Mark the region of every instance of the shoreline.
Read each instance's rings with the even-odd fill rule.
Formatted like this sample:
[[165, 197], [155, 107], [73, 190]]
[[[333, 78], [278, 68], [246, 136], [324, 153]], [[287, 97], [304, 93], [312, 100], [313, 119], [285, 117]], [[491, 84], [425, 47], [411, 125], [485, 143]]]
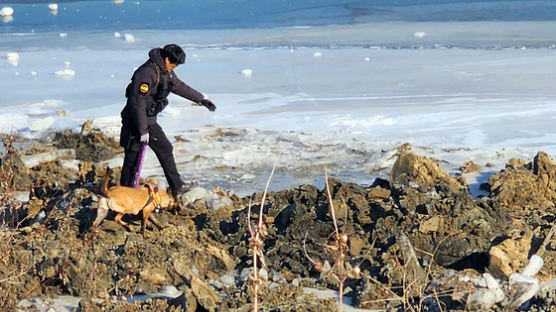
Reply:
[[[552, 245], [551, 234], [556, 226], [551, 215], [555, 211], [556, 186], [544, 180], [556, 173], [556, 163], [546, 153], [540, 152], [531, 160], [510, 160], [505, 168], [492, 175], [481, 187], [488, 195], [475, 198], [470, 194], [465, 179], [445, 173], [436, 160], [414, 153], [410, 145], [399, 146], [387, 179], [375, 179], [372, 185], [364, 187], [334, 178], [329, 179], [330, 191], [307, 184], [270, 193], [264, 211], [269, 227], [268, 245], [264, 245], [268, 280], [261, 295], [263, 305], [271, 307], [289, 306], [292, 297], [308, 311], [335, 311], [336, 298], [313, 297], [304, 291], [307, 287], [334, 290], [338, 285], [314, 268], [311, 259], [334, 261], [334, 256], [323, 249], [333, 230], [329, 201], [333, 203], [342, 232], [349, 236], [349, 246], [346, 250], [347, 268], [359, 267], [362, 274], [348, 276], [345, 296], [353, 299], [353, 306], [359, 309], [381, 310], [403, 306], [417, 307], [429, 294], [438, 294], [440, 285], [452, 290], [431, 303], [461, 309], [528, 306], [540, 308], [550, 306], [556, 297], [555, 276], [556, 251]], [[102, 155], [113, 160], [109, 151], [116, 152], [114, 140], [93, 129], [80, 134], [65, 132], [52, 142], [57, 149], [36, 144], [24, 158], [34, 156], [44, 160], [47, 154], [68, 147], [59, 145], [64, 141], [77, 146], [72, 156], [59, 155], [59, 159], [34, 166], [30, 172], [34, 187], [28, 203], [4, 202], [11, 208], [3, 211], [0, 235], [13, 242], [5, 246], [9, 261], [0, 263], [10, 272], [33, 267], [40, 273], [0, 276], [0, 282], [11, 281], [6, 292], [0, 295], [0, 306], [30, 298], [69, 295], [81, 298], [78, 309], [85, 310], [103, 307], [114, 311], [165, 310], [170, 305], [187, 307], [200, 305], [209, 310], [243, 311], [251, 302], [249, 275], [252, 266], [249, 246], [248, 211], [257, 215], [248, 205], [261, 199], [260, 189], [251, 197], [241, 197], [222, 188], [211, 189], [195, 188], [183, 198], [177, 210], [157, 212], [156, 217], [164, 226], [160, 230], [149, 227], [146, 237], [139, 236], [136, 218], [126, 218], [132, 225], [131, 231], [126, 231], [109, 217], [95, 230], [89, 228], [95, 217], [97, 192], [104, 173], [99, 160], [82, 160], [74, 172], [65, 166], [74, 157], [88, 158]], [[159, 298], [129, 303], [117, 298], [161, 292], [165, 285], [173, 285], [181, 295], [178, 299]], [[18, 163], [13, 152], [2, 159], [2, 175], [9, 174], [6, 165]], [[531, 254], [538, 255], [542, 262], [536, 269], [525, 268]], [[404, 285], [405, 277], [428, 286], [419, 291]], [[477, 172], [477, 164], [462, 166], [462, 172]], [[14, 182], [23, 177], [24, 167], [15, 172]], [[402, 295], [414, 297], [409, 301], [391, 300]], [[399, 269], [416, 275], [397, 275]], [[111, 181], [118, 181], [116, 169]], [[310, 258], [299, 251], [305, 249]], [[5, 228], [10, 222], [15, 228]]]

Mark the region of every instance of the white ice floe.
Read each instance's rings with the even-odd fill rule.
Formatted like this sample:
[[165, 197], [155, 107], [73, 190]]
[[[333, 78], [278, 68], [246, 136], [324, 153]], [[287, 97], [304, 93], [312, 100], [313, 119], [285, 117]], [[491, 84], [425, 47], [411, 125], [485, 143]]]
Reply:
[[492, 289], [499, 289], [500, 287], [498, 282], [492, 275], [488, 273], [484, 273], [483, 276], [485, 283], [487, 288]]
[[48, 5], [49, 10], [52, 15], [57, 15], [58, 11], [58, 4], [54, 3], [52, 3]]
[[5, 57], [8, 62], [9, 63], [13, 66], [18, 66], [19, 61], [20, 57], [18, 53], [16, 52], [7, 52]]
[[54, 108], [61, 107], [66, 105], [63, 101], [52, 99], [47, 99], [35, 106], [39, 107]]
[[528, 276], [518, 273], [512, 273], [509, 278], [510, 285], [521, 283], [536, 284], [538, 284], [538, 279], [534, 277]]
[[124, 0], [112, 0], [113, 3], [117, 4], [121, 4], [125, 2]]
[[322, 56], [322, 52], [318, 51], [313, 54], [315, 58], [316, 57], [321, 57]]
[[14, 20], [13, 16], [9, 15], [10, 16], [0, 16], [0, 17], [2, 20], [2, 22], [7, 23], [8, 23]]
[[50, 117], [42, 118], [32, 119], [29, 124], [29, 130], [32, 131], [43, 131], [48, 129], [53, 125], [56, 120], [56, 118], [51, 116]]
[[333, 126], [338, 126], [354, 128], [363, 129], [367, 129], [375, 127], [392, 126], [396, 125], [397, 121], [391, 117], [382, 116], [378, 115], [363, 119], [360, 119], [355, 116], [351, 116], [350, 114], [345, 114], [347, 115], [334, 116], [330, 124]]
[[[315, 288], [303, 287], [303, 294], [315, 296], [321, 299], [334, 298], [338, 298], [338, 292], [334, 290], [329, 289], [323, 290]], [[344, 299], [342, 303], [342, 311], [347, 312], [358, 312], [371, 311], [373, 310], [355, 308], [352, 305], [353, 298], [345, 296], [344, 295]]]
[[241, 72], [242, 75], [246, 77], [252, 77], [252, 70], [250, 69], [243, 69]]
[[545, 289], [549, 291], [556, 289], [556, 278], [554, 278], [550, 280], [542, 283], [541, 286], [542, 289]]
[[117, 38], [121, 38], [121, 33], [117, 32], [114, 32], [114, 37]]
[[71, 62], [67, 61], [65, 61], [64, 64], [65, 65], [65, 69], [54, 72], [55, 76], [62, 78], [73, 78], [75, 75], [75, 71], [71, 69], [70, 68]]
[[0, 11], [0, 16], [4, 17], [7, 16], [12, 16], [14, 12], [14, 9], [10, 7], [3, 7]]
[[239, 179], [240, 180], [252, 180], [256, 178], [256, 176], [252, 174], [246, 173], [247, 174], [243, 174]]
[[542, 258], [536, 254], [535, 254], [530, 258], [529, 262], [521, 274], [525, 276], [532, 277], [536, 275], [544, 265], [544, 262]]
[[364, 61], [368, 62], [372, 59], [370, 57], [366, 57], [365, 56]]
[[73, 78], [75, 75], [76, 74], [74, 70], [67, 68], [65, 68], [65, 69], [54, 72], [55, 76], [62, 78]]
[[50, 311], [65, 312], [73, 311], [79, 307], [79, 302], [83, 299], [79, 297], [65, 296], [58, 296], [57, 298], [49, 299], [36, 298], [28, 299], [23, 300], [18, 303], [18, 307], [26, 310], [32, 307], [34, 310], [39, 311], [52, 312]]
[[61, 38], [65, 38], [69, 35], [66, 33], [59, 33], [59, 37]]
[[134, 43], [136, 41], [135, 36], [129, 33], [125, 33], [124, 37], [126, 42], [129, 43]]
[[488, 287], [488, 292], [487, 296], [489, 296], [491, 301], [496, 302], [494, 303], [499, 302], [503, 300], [505, 296], [503, 291], [500, 286], [499, 282], [491, 275], [489, 273], [485, 273], [484, 272], [483, 277], [486, 283], [487, 289]]
[[[504, 307], [509, 308], [513, 310], [527, 303], [542, 288], [537, 278], [534, 277], [542, 267], [544, 263], [543, 259], [539, 256], [535, 254], [529, 260], [528, 264], [521, 273], [515, 273], [511, 274], [508, 280], [509, 288], [512, 289], [512, 293], [504, 293], [497, 280], [487, 273], [483, 274], [484, 283], [487, 287], [478, 289], [468, 298], [468, 307], [475, 310], [488, 310], [495, 304], [504, 301]], [[548, 289], [547, 285], [543, 284], [541, 285]]]
[[416, 32], [412, 35], [414, 35], [414, 37], [419, 39], [423, 38], [428, 34], [425, 32]]
[[60, 149], [58, 150], [52, 151], [31, 155], [21, 155], [21, 160], [28, 168], [32, 168], [43, 163], [54, 161], [61, 158], [66, 159], [73, 159], [76, 157], [76, 153], [74, 149]]

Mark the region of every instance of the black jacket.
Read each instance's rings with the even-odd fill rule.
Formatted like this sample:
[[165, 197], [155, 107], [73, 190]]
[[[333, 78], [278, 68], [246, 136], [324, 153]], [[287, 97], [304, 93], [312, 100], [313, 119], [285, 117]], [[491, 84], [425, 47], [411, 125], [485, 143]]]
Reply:
[[156, 123], [157, 114], [163, 110], [168, 104], [167, 96], [172, 92], [178, 95], [198, 103], [204, 98], [202, 94], [190, 87], [179, 79], [174, 72], [167, 72], [163, 64], [163, 60], [160, 53], [161, 48], [154, 48], [149, 53], [149, 59], [135, 71], [131, 79], [131, 83], [127, 86], [126, 91], [127, 102], [121, 114], [123, 124], [133, 127], [135, 126], [140, 135], [147, 133], [150, 125]]

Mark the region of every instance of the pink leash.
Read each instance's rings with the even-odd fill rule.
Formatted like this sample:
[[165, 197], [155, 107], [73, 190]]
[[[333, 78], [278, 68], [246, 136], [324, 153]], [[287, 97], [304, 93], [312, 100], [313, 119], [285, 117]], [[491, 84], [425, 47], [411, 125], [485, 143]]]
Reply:
[[140, 175], [142, 167], [146, 149], [147, 142], [143, 142], [142, 144], [139, 161], [138, 164], [138, 168], [135, 177], [134, 188], [137, 189], [139, 185], [140, 177]]

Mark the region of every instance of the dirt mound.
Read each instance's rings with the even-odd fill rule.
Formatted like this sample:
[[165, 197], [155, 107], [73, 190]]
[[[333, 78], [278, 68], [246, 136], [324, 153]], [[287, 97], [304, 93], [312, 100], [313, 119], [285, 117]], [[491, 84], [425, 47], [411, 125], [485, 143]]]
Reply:
[[[528, 297], [515, 289], [534, 289], [511, 287], [509, 275], [522, 272], [531, 254], [541, 254], [546, 264], [535, 278], [546, 281], [556, 277], [554, 255], [550, 231], [554, 222], [552, 206], [544, 206], [551, 196], [553, 163], [539, 153], [531, 167], [508, 168], [489, 179], [491, 197], [473, 198], [463, 183], [443, 172], [435, 161], [415, 154], [406, 146], [400, 150], [389, 181], [378, 179], [368, 188], [329, 178], [330, 193], [311, 184], [269, 193], [263, 206], [264, 222], [268, 230], [262, 244], [264, 266], [257, 271], [265, 277], [259, 297], [263, 308], [274, 311], [336, 311], [335, 297], [322, 297], [326, 290], [338, 290], [338, 265], [358, 273], [345, 276], [345, 295], [351, 297], [355, 306], [368, 309], [407, 310], [461, 310], [473, 307], [495, 310], [525, 303], [536, 309], [548, 309], [556, 297], [553, 289], [545, 288]], [[41, 193], [30, 193], [32, 199], [19, 207], [27, 213], [10, 227], [0, 228], [0, 249], [5, 256], [0, 260], [0, 307], [11, 310], [21, 299], [62, 295], [81, 296], [79, 311], [249, 311], [254, 297], [252, 281], [253, 263], [251, 232], [258, 215], [262, 193], [242, 198], [221, 189], [207, 190], [205, 196], [174, 210], [163, 210], [155, 214], [164, 229], [148, 228], [145, 238], [139, 234], [140, 218], [132, 216], [123, 217], [133, 228], [128, 232], [116, 223], [111, 215], [95, 230], [89, 229], [96, 215], [98, 187], [105, 173], [104, 168], [96, 168], [93, 162], [80, 161], [74, 180], [64, 186], [55, 185]], [[508, 185], [520, 179], [537, 183], [535, 191], [544, 191], [545, 200], [530, 204], [526, 218], [516, 208], [526, 195], [510, 194], [522, 190]], [[346, 251], [339, 253], [331, 207], [337, 220], [338, 230], [346, 239]], [[500, 287], [485, 288], [486, 274], [498, 275]], [[503, 300], [484, 302], [484, 293], [502, 291]], [[172, 296], [161, 294], [170, 285], [179, 293]], [[211, 205], [214, 198], [224, 199], [225, 205]], [[144, 296], [150, 299], [132, 301], [123, 299]], [[42, 164], [36, 170], [47, 170], [49, 164]], [[110, 180], [117, 181], [117, 169]], [[54, 176], [64, 175], [61, 168]]]
[[529, 214], [532, 211], [539, 208], [553, 208], [556, 197], [556, 165], [552, 159], [544, 152], [539, 152], [534, 158], [532, 163], [526, 163], [523, 161], [511, 161], [502, 172], [492, 175], [484, 187], [491, 192], [491, 197], [497, 201], [504, 207], [517, 216]]
[[82, 129], [80, 133], [76, 133], [70, 130], [67, 130], [63, 132], [58, 132], [53, 135], [52, 141], [57, 148], [70, 149], [74, 149], [76, 153], [76, 158], [80, 160], [96, 162], [110, 159], [114, 157], [115, 153], [123, 152], [123, 150], [114, 139], [103, 134], [99, 129], [91, 128], [91, 123], [89, 121], [83, 124]]
[[421, 187], [447, 186], [453, 190], [458, 190], [465, 187], [465, 182], [452, 177], [441, 170], [439, 164], [425, 157], [414, 154], [411, 150], [411, 146], [406, 143], [398, 148], [397, 159], [392, 168], [390, 175], [391, 182], [404, 185], [408, 185], [413, 182]]

